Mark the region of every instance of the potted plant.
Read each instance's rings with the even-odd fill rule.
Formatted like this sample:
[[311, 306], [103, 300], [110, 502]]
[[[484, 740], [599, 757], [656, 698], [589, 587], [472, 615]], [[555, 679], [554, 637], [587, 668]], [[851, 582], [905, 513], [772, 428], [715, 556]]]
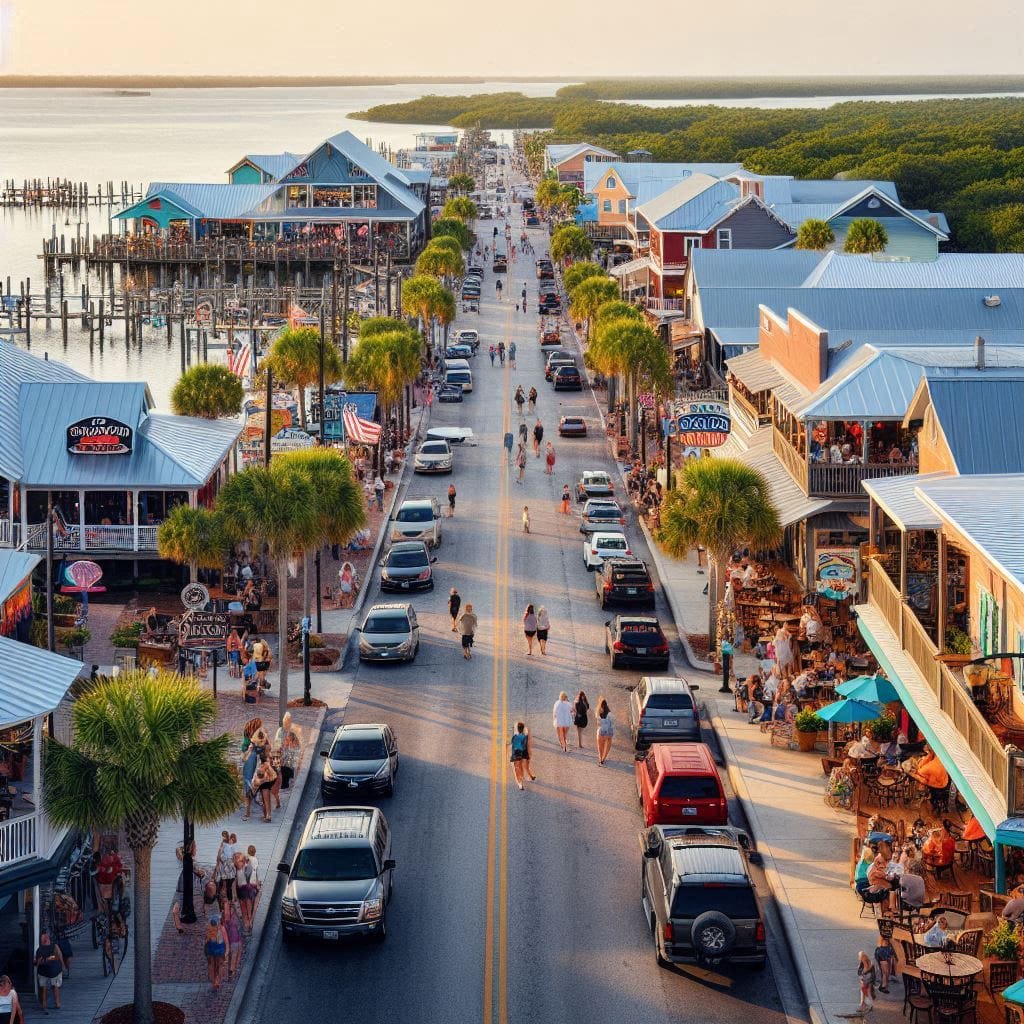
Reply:
[[895, 716], [888, 712], [865, 726], [865, 731], [870, 733], [871, 737], [880, 744], [890, 743], [896, 733], [897, 723]]
[[136, 655], [141, 634], [144, 628], [144, 624], [140, 622], [119, 626], [110, 635], [110, 643], [115, 649], [115, 663], [119, 654], [125, 654]]
[[1002, 920], [987, 936], [984, 942], [982, 950], [984, 956], [992, 958], [992, 962], [1017, 962], [1019, 950], [1019, 937], [1015, 925], [1007, 920]]
[[952, 667], [961, 668], [973, 659], [975, 655], [972, 641], [969, 635], [959, 628], [954, 626], [947, 629], [944, 636], [944, 652], [936, 655], [936, 659], [941, 661]]
[[798, 748], [804, 752], [814, 751], [818, 732], [826, 728], [826, 724], [812, 709], [806, 708], [797, 713], [794, 720], [794, 724], [797, 734]]
[[74, 627], [63, 632], [60, 637], [61, 644], [68, 649], [69, 653], [76, 651], [81, 655], [81, 652], [84, 647], [91, 639], [91, 631], [84, 627]]

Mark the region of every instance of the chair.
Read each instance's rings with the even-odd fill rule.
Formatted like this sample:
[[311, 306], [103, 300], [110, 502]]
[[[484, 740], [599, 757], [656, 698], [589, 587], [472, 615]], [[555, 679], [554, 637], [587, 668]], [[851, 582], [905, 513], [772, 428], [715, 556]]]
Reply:
[[972, 913], [973, 896], [970, 892], [950, 891], [946, 891], [941, 894], [939, 901], [941, 905], [962, 911], [968, 915]]
[[891, 917], [881, 917], [876, 921], [880, 937], [886, 938], [892, 940], [894, 930], [896, 923]]
[[869, 889], [856, 890], [861, 902], [861, 906], [859, 917], [862, 918], [866, 908], [870, 907], [874, 918], [878, 919], [878, 907], [888, 897], [888, 892], [884, 891], [877, 893], [872, 893]]
[[1024, 1015], [1019, 1007], [1006, 1003], [1004, 1005], [1004, 1024], [1024, 1024]]
[[953, 883], [957, 883], [955, 872], [955, 860], [950, 861], [942, 864], [925, 862], [925, 867], [928, 872], [931, 873], [937, 882], [945, 875], [948, 874]]
[[1014, 960], [1010, 961], [994, 961], [990, 963], [988, 975], [988, 988], [994, 1001], [998, 994], [1018, 980], [1019, 970], [1019, 961]]
[[977, 1011], [976, 998], [972, 990], [967, 989], [960, 993], [949, 993], [933, 991], [931, 995], [931, 1024], [961, 1024], [969, 1020], [977, 1024]]
[[[925, 990], [919, 974], [903, 972], [904, 996], [903, 1013], [906, 1017], [909, 1009], [909, 1024], [919, 1024], [919, 1016], [923, 1014], [925, 1024], [930, 1021], [931, 1014], [932, 1000]], [[912, 972], [917, 970], [913, 967]]]
[[978, 957], [982, 936], [982, 928], [964, 930], [955, 941], [955, 948], [960, 952], [976, 958]]

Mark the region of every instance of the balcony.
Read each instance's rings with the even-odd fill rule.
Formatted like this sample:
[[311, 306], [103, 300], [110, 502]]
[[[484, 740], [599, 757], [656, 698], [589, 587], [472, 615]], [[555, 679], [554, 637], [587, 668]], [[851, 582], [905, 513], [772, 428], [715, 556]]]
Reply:
[[685, 298], [666, 298], [656, 297], [646, 299], [646, 308], [649, 310], [666, 310], [685, 311]]
[[[56, 552], [137, 552], [150, 554], [157, 552], [157, 525], [134, 526], [128, 525], [87, 525], [83, 527], [77, 525], [54, 531], [53, 545]], [[46, 523], [28, 525], [25, 544], [29, 550], [42, 551], [47, 548]], [[2, 528], [0, 526], [0, 544], [4, 544]]]
[[852, 464], [834, 463], [811, 463], [808, 468], [808, 495], [825, 497], [866, 497], [860, 482], [865, 479], [893, 477], [914, 474], [919, 471], [916, 463], [885, 463]]

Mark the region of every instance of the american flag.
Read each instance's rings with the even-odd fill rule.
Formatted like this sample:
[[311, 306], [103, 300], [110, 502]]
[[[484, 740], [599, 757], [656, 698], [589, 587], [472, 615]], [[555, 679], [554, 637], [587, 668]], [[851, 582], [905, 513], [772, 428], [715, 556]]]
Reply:
[[230, 372], [240, 379], [244, 379], [248, 372], [250, 366], [252, 353], [250, 344], [245, 343], [236, 351], [233, 349], [229, 349], [227, 355], [227, 366]]
[[351, 442], [373, 445], [379, 443], [381, 432], [381, 426], [373, 422], [360, 418], [357, 413], [355, 406], [350, 404], [345, 407], [342, 416], [346, 438]]

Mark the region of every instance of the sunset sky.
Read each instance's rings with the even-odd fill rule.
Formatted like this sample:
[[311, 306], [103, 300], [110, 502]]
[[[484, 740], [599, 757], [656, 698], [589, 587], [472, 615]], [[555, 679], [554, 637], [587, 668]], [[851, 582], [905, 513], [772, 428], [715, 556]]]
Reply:
[[141, 4], [131, 0], [0, 0], [0, 74], [171, 74], [588, 75], [891, 74], [1017, 72], [1024, 70], [1024, 34], [1020, 30], [1018, 6], [1006, 0], [912, 0], [866, 0], [856, 5], [813, 0], [740, 0], [724, 5], [655, 0], [637, 6], [617, 0], [519, 0], [513, 4], [476, 5], [454, 0], [354, 4], [331, 0], [308, 0], [294, 5], [267, 0], [180, 0], [168, 5]]

